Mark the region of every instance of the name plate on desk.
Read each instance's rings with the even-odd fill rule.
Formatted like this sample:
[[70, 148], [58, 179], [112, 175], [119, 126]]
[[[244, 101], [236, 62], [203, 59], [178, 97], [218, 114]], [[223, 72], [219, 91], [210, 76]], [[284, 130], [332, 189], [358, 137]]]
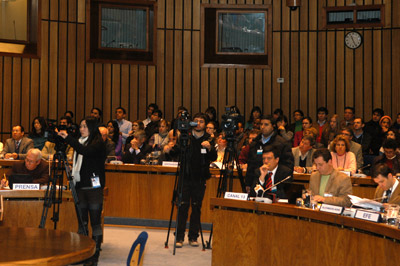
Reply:
[[162, 164], [162, 166], [177, 167], [178, 167], [179, 162], [178, 164], [178, 162], [168, 161], [163, 161]]
[[40, 188], [40, 184], [35, 184], [29, 183], [31, 184], [16, 183], [18, 184], [13, 184], [13, 190], [39, 190]]
[[225, 199], [229, 199], [240, 200], [247, 201], [248, 195], [247, 193], [240, 193], [230, 192], [226, 192], [224, 197]]
[[320, 208], [320, 211], [325, 212], [336, 214], [341, 214], [343, 210], [343, 207], [332, 205], [326, 204], [322, 204]]
[[356, 215], [355, 213], [355, 218], [356, 218], [373, 222], [379, 222], [381, 217], [380, 218], [380, 214], [376, 212], [373, 212], [365, 210], [357, 210]]

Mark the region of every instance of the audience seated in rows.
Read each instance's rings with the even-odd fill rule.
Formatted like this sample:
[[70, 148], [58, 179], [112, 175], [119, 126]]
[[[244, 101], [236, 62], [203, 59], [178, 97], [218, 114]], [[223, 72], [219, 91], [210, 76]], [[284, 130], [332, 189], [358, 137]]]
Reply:
[[355, 115], [355, 109], [354, 107], [346, 106], [344, 109], [344, 118], [340, 123], [340, 128], [349, 127], [347, 128], [352, 128], [353, 126]]
[[107, 162], [112, 160], [116, 159], [116, 147], [115, 149], [116, 144], [110, 139], [108, 130], [106, 127], [102, 126], [100, 126], [99, 129], [100, 135], [101, 133], [102, 138], [106, 145], [106, 148]]
[[153, 134], [148, 143], [152, 148], [154, 150], [158, 151], [162, 151], [165, 145], [167, 145], [169, 141], [168, 136], [170, 126], [168, 122], [166, 120], [162, 119], [159, 122], [158, 133]]
[[302, 130], [295, 133], [293, 143], [293, 147], [297, 147], [300, 143], [301, 140], [303, 136], [303, 132], [304, 130], [312, 127], [312, 119], [309, 117], [304, 117], [302, 120]]
[[141, 130], [139, 130], [134, 133], [134, 137], [131, 141], [131, 146], [128, 150], [127, 149], [123, 155], [122, 160], [125, 163], [136, 164], [140, 164], [141, 160], [145, 159], [147, 154], [151, 152], [152, 150], [151, 146], [146, 143], [146, 135], [145, 131]]
[[1, 153], [1, 157], [5, 158], [6, 159], [25, 159], [27, 153], [30, 149], [34, 148], [34, 144], [33, 140], [24, 136], [24, 127], [20, 125], [17, 125], [12, 128], [12, 138], [7, 139], [4, 146], [3, 150]]
[[325, 129], [329, 126], [328, 119], [328, 109], [324, 107], [319, 107], [317, 110], [317, 121], [313, 123], [312, 127], [316, 129], [317, 129], [318, 134], [317, 135], [316, 141], [317, 143], [321, 143], [322, 134]]
[[288, 130], [289, 126], [288, 125], [288, 121], [286, 116], [284, 114], [276, 119], [277, 128], [278, 130], [278, 134], [284, 138], [287, 141], [291, 142], [293, 138], [294, 134], [292, 131]]
[[302, 139], [299, 146], [297, 147], [293, 147], [292, 150], [293, 155], [294, 159], [294, 171], [298, 173], [311, 173], [313, 166], [313, 155], [315, 151], [316, 150], [312, 147], [315, 143], [315, 138], [309, 135], [305, 135]]
[[123, 149], [123, 139], [121, 134], [120, 133], [118, 125], [116, 121], [115, 120], [111, 120], [107, 122], [108, 138], [115, 143], [115, 155], [117, 160], [121, 160], [122, 159]]
[[122, 107], [118, 107], [117, 109], [116, 107], [115, 117], [115, 121], [117, 122], [119, 129], [120, 133], [121, 131], [122, 141], [123, 146], [126, 142], [126, 140], [128, 137], [132, 127], [132, 123], [129, 121], [125, 120], [126, 116], [126, 110]]
[[47, 126], [46, 122], [44, 118], [38, 116], [33, 119], [32, 124], [31, 131], [28, 136], [29, 138], [33, 140], [34, 144], [34, 148], [36, 148], [40, 150], [42, 150], [44, 146], [47, 139], [45, 135], [45, 132], [47, 128]]
[[393, 139], [386, 139], [383, 143], [382, 147], [383, 147], [384, 152], [383, 154], [376, 157], [375, 158], [373, 162], [373, 166], [379, 163], [382, 163], [387, 164], [390, 169], [395, 173], [400, 173], [400, 155], [397, 151], [398, 147], [397, 141]]
[[338, 135], [330, 144], [330, 148], [332, 160], [332, 164], [333, 168], [339, 171], [344, 171], [349, 172], [352, 174], [356, 173], [357, 169], [356, 157], [355, 157], [354, 153], [350, 151], [350, 145], [349, 140], [342, 135]]

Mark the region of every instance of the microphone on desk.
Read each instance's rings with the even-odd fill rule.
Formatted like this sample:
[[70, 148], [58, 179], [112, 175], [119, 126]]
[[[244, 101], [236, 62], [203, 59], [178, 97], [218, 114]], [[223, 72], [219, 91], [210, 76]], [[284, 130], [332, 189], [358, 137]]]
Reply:
[[267, 191], [277, 186], [282, 183], [291, 178], [291, 176], [287, 176], [286, 178], [269, 187], [270, 188], [266, 188], [263, 193], [266, 191]]
[[[364, 177], [366, 176], [362, 174], [361, 175], [359, 174], [354, 176], [354, 181], [353, 179], [352, 185], [354, 185], [357, 180], [362, 177]], [[371, 166], [371, 164], [367, 164], [369, 165], [366, 165], [358, 169], [357, 170], [356, 172], [358, 173], [362, 170]]]
[[367, 168], [371, 166], [371, 164], [367, 164], [369, 165], [366, 165], [360, 168], [358, 168], [356, 172], [359, 173], [360, 173], [360, 171]]
[[256, 192], [256, 194], [257, 196], [260, 190], [263, 191], [260, 197], [256, 196], [255, 201], [267, 203], [271, 203], [275, 202], [275, 194], [272, 194], [273, 198], [272, 200], [268, 198], [264, 198], [264, 193], [272, 188], [277, 186], [282, 183], [291, 178], [291, 176], [289, 176], [279, 182], [269, 187], [264, 190], [261, 185], [257, 185], [254, 189]]

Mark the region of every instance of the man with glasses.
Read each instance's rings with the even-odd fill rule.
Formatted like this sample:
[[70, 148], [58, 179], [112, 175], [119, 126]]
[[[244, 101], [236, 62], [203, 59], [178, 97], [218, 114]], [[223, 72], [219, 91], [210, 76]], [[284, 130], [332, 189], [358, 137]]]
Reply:
[[394, 174], [400, 173], [400, 156], [397, 151], [398, 145], [396, 141], [397, 140], [390, 139], [386, 139], [382, 145], [384, 152], [385, 153], [381, 155], [376, 157], [373, 162], [373, 166], [377, 165], [378, 164], [386, 164], [391, 169]]
[[[24, 160], [24, 161], [15, 162], [12, 167], [12, 169], [8, 172], [7, 177], [17, 174], [23, 174], [30, 175], [33, 179], [33, 183], [47, 184], [49, 180], [49, 169], [47, 163], [42, 159], [42, 155], [39, 149], [34, 148], [29, 150]], [[1, 183], [1, 187], [8, 186], [8, 181], [2, 179]]]

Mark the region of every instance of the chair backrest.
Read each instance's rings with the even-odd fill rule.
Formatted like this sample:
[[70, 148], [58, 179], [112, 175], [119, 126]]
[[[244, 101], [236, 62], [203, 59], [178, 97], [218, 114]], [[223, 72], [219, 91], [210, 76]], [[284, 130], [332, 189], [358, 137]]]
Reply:
[[127, 260], [127, 266], [135, 266], [142, 265], [143, 259], [143, 254], [144, 250], [148, 237], [148, 233], [144, 231], [139, 234], [139, 235], [132, 245]]

